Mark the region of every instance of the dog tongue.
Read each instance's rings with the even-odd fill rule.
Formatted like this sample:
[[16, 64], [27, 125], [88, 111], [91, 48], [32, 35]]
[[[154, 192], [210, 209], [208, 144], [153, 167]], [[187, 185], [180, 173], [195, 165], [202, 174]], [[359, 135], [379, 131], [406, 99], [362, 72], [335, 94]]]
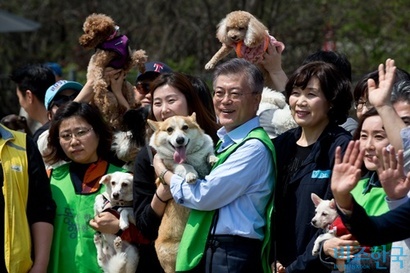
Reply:
[[173, 156], [174, 160], [174, 162], [180, 164], [185, 162], [186, 158], [186, 151], [185, 146], [181, 146], [176, 148]]

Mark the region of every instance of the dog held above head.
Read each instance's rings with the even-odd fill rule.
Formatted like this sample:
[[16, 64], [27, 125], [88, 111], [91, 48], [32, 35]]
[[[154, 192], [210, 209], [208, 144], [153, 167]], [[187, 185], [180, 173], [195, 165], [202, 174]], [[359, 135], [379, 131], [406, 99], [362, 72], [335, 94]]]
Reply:
[[[211, 137], [202, 130], [196, 121], [196, 114], [187, 117], [179, 116], [173, 116], [161, 122], [150, 120], [146, 120], [154, 131], [150, 139], [150, 146], [154, 148], [157, 154], [163, 161], [166, 167], [182, 177], [184, 177], [188, 183], [195, 183], [197, 179], [205, 177], [210, 171], [212, 164], [216, 163], [217, 159], [214, 154], [213, 142]], [[175, 272], [176, 256], [179, 245], [189, 214], [189, 209], [177, 204], [174, 200], [170, 200], [167, 205], [158, 232], [158, 237], [155, 242], [156, 252], [162, 267], [166, 273]]]
[[[94, 206], [95, 216], [108, 209], [115, 210], [119, 213], [120, 230], [125, 231], [129, 228], [131, 224], [135, 224], [132, 207], [133, 191], [132, 192], [133, 180], [133, 175], [129, 173], [119, 172], [104, 175], [98, 183], [106, 185], [106, 191], [96, 196]], [[135, 273], [138, 265], [139, 257], [137, 248], [130, 243], [122, 239], [122, 237], [112, 234], [101, 233], [97, 232], [94, 236], [94, 241], [97, 251], [97, 260], [100, 267], [107, 273], [121, 272], [124, 273]]]
[[270, 35], [268, 29], [265, 25], [249, 12], [239, 10], [228, 13], [219, 23], [217, 27], [216, 37], [220, 41], [222, 45], [218, 51], [214, 55], [209, 62], [205, 65], [205, 69], [208, 70], [215, 68], [216, 64], [233, 51], [235, 51], [238, 58], [243, 58], [259, 66], [264, 75], [267, 86], [271, 87], [273, 86], [269, 79], [267, 71], [260, 65], [258, 65], [263, 59], [263, 55], [267, 50], [269, 44], [272, 44], [280, 52], [284, 51], [285, 45], [281, 42], [277, 41], [274, 37]]
[[[79, 41], [80, 45], [87, 49], [94, 49], [95, 51], [89, 62], [87, 70], [87, 81], [91, 81], [93, 86], [94, 94], [93, 98], [91, 102], [98, 107], [107, 121], [112, 125], [114, 129], [121, 129], [122, 116], [127, 109], [109, 88], [110, 84], [104, 77], [104, 71], [106, 67], [110, 67], [114, 69], [121, 69], [124, 73], [128, 73], [135, 65], [142, 74], [145, 70], [145, 64], [147, 57], [145, 50], [131, 50], [129, 44], [128, 36], [119, 34], [119, 28], [111, 17], [104, 14], [93, 13], [87, 17], [83, 25], [84, 34], [80, 36]], [[121, 89], [122, 95], [132, 110], [137, 107], [132, 84], [125, 80]]]

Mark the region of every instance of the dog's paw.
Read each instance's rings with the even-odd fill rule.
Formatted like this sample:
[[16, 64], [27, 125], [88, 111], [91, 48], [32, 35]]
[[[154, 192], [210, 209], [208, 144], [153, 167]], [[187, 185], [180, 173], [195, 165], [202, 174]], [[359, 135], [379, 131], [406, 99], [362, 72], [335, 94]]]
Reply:
[[208, 62], [205, 66], [205, 70], [210, 70], [214, 68], [215, 66], [216, 65], [212, 62]]
[[120, 221], [119, 226], [121, 230], [125, 230], [128, 229], [129, 225], [129, 222], [127, 221]]
[[312, 254], [313, 256], [317, 256], [319, 253], [319, 245], [314, 245], [314, 246], [312, 250]]
[[217, 157], [214, 155], [210, 155], [208, 159], [208, 161], [211, 165], [212, 166], [218, 161], [218, 157]]
[[185, 178], [188, 183], [194, 183], [197, 179], [198, 178], [196, 174], [191, 172], [190, 172], [186, 174]]
[[97, 245], [101, 245], [102, 243], [102, 235], [99, 233], [95, 233], [94, 236], [94, 243]]
[[122, 240], [120, 236], [117, 236], [114, 240], [114, 249], [117, 251], [115, 252], [120, 252], [122, 249]]

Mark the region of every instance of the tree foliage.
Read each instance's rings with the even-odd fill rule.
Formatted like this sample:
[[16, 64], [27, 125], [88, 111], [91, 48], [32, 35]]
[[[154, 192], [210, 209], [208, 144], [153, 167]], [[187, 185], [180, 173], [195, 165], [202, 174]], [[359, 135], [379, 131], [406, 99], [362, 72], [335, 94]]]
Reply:
[[41, 23], [42, 27], [38, 31], [23, 33], [0, 33], [0, 72], [3, 76], [2, 89], [11, 87], [4, 85], [4, 78], [15, 66], [28, 62], [39, 62], [54, 61], [62, 64], [66, 75], [72, 70], [77, 72], [77, 80], [84, 81], [84, 74], [90, 57], [93, 52], [83, 49], [78, 43], [78, 39], [82, 33], [82, 25], [86, 17], [93, 12], [109, 14], [121, 28], [121, 32], [130, 38], [132, 48], [146, 50], [150, 60], [161, 60], [171, 65], [176, 70], [201, 76], [210, 80], [211, 72], [203, 70], [204, 65], [221, 46], [215, 36], [217, 23], [230, 11], [241, 9], [252, 13], [267, 25], [272, 35], [285, 43], [286, 48], [283, 54], [283, 67], [288, 74], [292, 73], [308, 54], [321, 48], [325, 40], [326, 29], [331, 29], [334, 35], [330, 38], [336, 43], [336, 50], [344, 53], [348, 56], [353, 68], [353, 79], [357, 79], [368, 71], [376, 69], [377, 65], [389, 57], [394, 58], [401, 69], [410, 70], [410, 53], [408, 49], [410, 24], [407, 15], [410, 8], [407, 0], [375, 0], [371, 1], [349, 0], [313, 0], [309, 1], [295, 0], [229, 0], [225, 1], [211, 0], [171, 1], [153, 0], [149, 1], [135, 0], [118, 0], [114, 1], [88, 0], [55, 1], [49, 0], [1, 1], [0, 8]]

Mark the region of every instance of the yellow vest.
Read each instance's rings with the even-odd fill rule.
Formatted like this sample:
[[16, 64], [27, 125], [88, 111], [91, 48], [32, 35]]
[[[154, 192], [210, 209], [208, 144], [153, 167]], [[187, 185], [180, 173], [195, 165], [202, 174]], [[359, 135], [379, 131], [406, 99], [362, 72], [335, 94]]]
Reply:
[[18, 273], [23, 272], [25, 273], [29, 271], [33, 263], [31, 259], [31, 241], [30, 230], [26, 214], [26, 209], [28, 197], [28, 163], [26, 151], [26, 134], [21, 132], [11, 131], [0, 124], [0, 157], [3, 167], [4, 180], [2, 190], [4, 197], [5, 204], [4, 219], [5, 231], [4, 235], [5, 251], [4, 255], [6, 267], [9, 272]]

